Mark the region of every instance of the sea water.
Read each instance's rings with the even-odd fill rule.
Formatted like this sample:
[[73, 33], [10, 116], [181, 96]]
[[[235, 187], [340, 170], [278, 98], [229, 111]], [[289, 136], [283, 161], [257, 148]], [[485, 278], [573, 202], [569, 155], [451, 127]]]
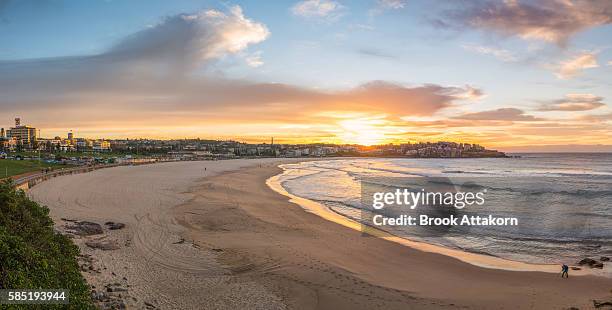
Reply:
[[[360, 221], [364, 208], [361, 201], [361, 182], [372, 178], [429, 177], [491, 178], [497, 180], [515, 180], [499, 186], [502, 190], [491, 191], [499, 202], [491, 207], [509, 216], [519, 212], [514, 206], [517, 197], [529, 203], [527, 207], [520, 208], [520, 217], [532, 223], [519, 224], [520, 230], [497, 229], [490, 227], [468, 230], [453, 230], [443, 235], [412, 234], [407, 228], [393, 227], [404, 231], [390, 230], [393, 234], [415, 240], [471, 252], [531, 263], [566, 263], [573, 264], [585, 257], [597, 258], [612, 255], [612, 153], [543, 154], [515, 154], [518, 158], [436, 159], [382, 158], [359, 158], [310, 161], [282, 166], [285, 171], [280, 178], [281, 185], [291, 194], [321, 203], [333, 211], [346, 217]], [[580, 234], [554, 224], [563, 223], [569, 217], [580, 226]], [[522, 186], [516, 180], [533, 179], [546, 181], [528, 185]], [[540, 229], [546, 223], [548, 229]]]

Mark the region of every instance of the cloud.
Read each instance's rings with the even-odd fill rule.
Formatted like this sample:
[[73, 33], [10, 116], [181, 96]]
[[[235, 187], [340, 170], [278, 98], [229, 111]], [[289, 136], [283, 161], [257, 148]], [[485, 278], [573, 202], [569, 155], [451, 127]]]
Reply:
[[[229, 54], [235, 54], [244, 50], [250, 45], [264, 41], [270, 33], [266, 26], [246, 18], [239, 6], [233, 6], [227, 13], [215, 10], [208, 10], [193, 14], [181, 14], [165, 18], [161, 22], [126, 37], [101, 54], [89, 56], [76, 56], [6, 62], [0, 62], [0, 70], [5, 71], [18, 66], [25, 70], [25, 74], [29, 74], [28, 70], [40, 66], [40, 74], [51, 79], [56, 74], [74, 77], [76, 85], [82, 85], [84, 80], [98, 83], [97, 79], [104, 79], [108, 75], [115, 75], [127, 78], [131, 75], [143, 75], [148, 74], [159, 77], [163, 75], [184, 75], [205, 64]], [[17, 75], [21, 75], [21, 70], [15, 70]]]
[[365, 30], [366, 31], [372, 31], [376, 29], [374, 26], [368, 24], [358, 23], [356, 24], [350, 24], [348, 27], [349, 30], [354, 30], [361, 31]]
[[193, 14], [181, 14], [165, 18], [158, 24], [128, 36], [101, 54], [86, 56], [77, 56], [11, 61], [0, 61], [0, 90], [3, 94], [3, 105], [17, 104], [22, 109], [33, 107], [43, 108], [47, 104], [68, 105], [75, 102], [88, 103], [85, 98], [93, 103], [98, 98], [142, 94], [143, 98], [154, 97], [166, 90], [174, 89], [196, 69], [205, 66], [226, 55], [239, 53], [251, 45], [261, 42], [269, 36], [269, 32], [265, 25], [246, 18], [239, 7], [235, 6], [227, 12], [208, 10]]
[[459, 116], [453, 117], [454, 119], [469, 120], [481, 120], [504, 121], [532, 121], [537, 120], [534, 116], [526, 115], [522, 110], [514, 108], [500, 108], [500, 109], [471, 113], [467, 113]]
[[[229, 55], [236, 55], [252, 66], [261, 65], [260, 52], [251, 50], [271, 35], [265, 25], [247, 17], [238, 6], [224, 11], [208, 10], [192, 14], [169, 16], [158, 23], [125, 38], [100, 54], [11, 61], [0, 61], [0, 120], [7, 122], [16, 116], [41, 129], [45, 137], [71, 129], [90, 136], [136, 137], [141, 136], [169, 138], [183, 137], [236, 138], [260, 141], [261, 136], [280, 136], [299, 142], [316, 140], [329, 141], [341, 136], [341, 121], [355, 116], [390, 137], [401, 140], [424, 137], [498, 143], [501, 137], [508, 143], [540, 140], [544, 137], [556, 136], [555, 143], [579, 139], [592, 143], [609, 140], [610, 125], [609, 116], [592, 116], [600, 122], [578, 119], [571, 121], [582, 124], [570, 125], [562, 122], [545, 134], [541, 127], [518, 132], [525, 124], [541, 124], [535, 118], [517, 109], [502, 109], [472, 113], [449, 119], [442, 115], [465, 100], [475, 100], [483, 96], [481, 90], [470, 86], [424, 85], [408, 85], [386, 81], [374, 81], [343, 89], [316, 89], [280, 83], [265, 83], [247, 80], [229, 79], [217, 72], [219, 61]], [[403, 121], [402, 116], [420, 116], [424, 121], [413, 122]], [[375, 50], [362, 50], [371, 54], [385, 54]], [[592, 104], [596, 99], [582, 98]]]
[[584, 111], [596, 109], [606, 105], [603, 101], [602, 103], [603, 97], [596, 96], [591, 94], [569, 94], [563, 99], [559, 99], [544, 103], [538, 110], [541, 111]]
[[598, 122], [611, 122], [612, 124], [612, 113], [608, 113], [606, 114], [586, 115], [582, 115], [578, 117], [579, 120], [593, 123], [593, 122], [597, 123]]
[[375, 48], [359, 48], [357, 52], [362, 55], [363, 55], [380, 58], [389, 59], [395, 59], [399, 58], [397, 56]]
[[376, 2], [378, 7], [385, 10], [388, 9], [401, 9], [405, 7], [408, 1], [404, 0], [377, 0]]
[[431, 115], [462, 100], [476, 99], [483, 94], [480, 90], [469, 86], [462, 87], [433, 85], [408, 86], [384, 81], [373, 81], [350, 89], [332, 90], [319, 90], [279, 83], [262, 83], [245, 80], [230, 80], [215, 72], [213, 65], [227, 55], [235, 54], [245, 58], [246, 63], [252, 66], [261, 65], [260, 52], [249, 53], [247, 48], [266, 39], [270, 35], [267, 26], [246, 17], [238, 6], [225, 11], [208, 10], [193, 14], [184, 14], [168, 17], [157, 24], [128, 36], [103, 53], [87, 56], [74, 56], [0, 62], [0, 117], [10, 119], [15, 115], [20, 115], [43, 128], [82, 126], [117, 126], [136, 127], [181, 125], [238, 121], [234, 124], [274, 123], [285, 122], [294, 124], [312, 122], [312, 116], [327, 110], [336, 113], [364, 112], [377, 113], [398, 117], [404, 115]]
[[261, 57], [262, 52], [261, 51], [257, 51], [257, 52], [251, 54], [245, 57], [245, 60], [248, 65], [255, 68], [263, 65], [264, 63]]
[[335, 94], [331, 101], [336, 102], [341, 102], [341, 105], [349, 110], [391, 113], [399, 116], [406, 115], [431, 115], [440, 110], [452, 106], [456, 100], [474, 100], [482, 97], [482, 92], [478, 89], [473, 88], [469, 86], [461, 87], [448, 87], [432, 84], [414, 87], [408, 87], [397, 84], [384, 81], [373, 81], [357, 87], [349, 91], [341, 92]]
[[582, 53], [562, 62], [556, 67], [556, 71], [555, 75], [561, 79], [569, 79], [579, 75], [584, 69], [594, 68], [598, 67], [596, 53], [592, 52], [584, 52]]
[[466, 50], [474, 52], [485, 55], [490, 55], [502, 61], [507, 62], [513, 62], [517, 61], [517, 59], [512, 52], [504, 49], [499, 49], [497, 48], [478, 45], [472, 45], [466, 44], [461, 46]]
[[463, 1], [452, 1], [453, 8], [449, 12], [446, 19], [438, 19], [437, 23], [443, 25], [457, 28], [468, 27], [480, 30], [488, 31], [507, 36], [517, 36], [524, 39], [552, 42], [562, 46], [575, 34], [593, 27], [610, 24], [612, 20], [612, 2], [596, 0], [540, 0], [536, 1], [514, 0], [499, 1], [495, 0], [476, 0], [467, 2]]
[[384, 13], [385, 11], [394, 10], [400, 10], [405, 8], [407, 4], [407, 0], [376, 0], [375, 2], [375, 6], [368, 11], [368, 15], [372, 16]]
[[[230, 14], [226, 14], [215, 10], [209, 10], [196, 15], [189, 15], [183, 16], [184, 19], [194, 21], [197, 25], [194, 45], [198, 47], [199, 54], [203, 59], [216, 58], [228, 53], [236, 53], [247, 48], [248, 45], [258, 43], [267, 39], [270, 33], [266, 26], [248, 19], [244, 16], [240, 6], [235, 6], [230, 9]], [[209, 31], [212, 29], [216, 31]]]
[[166, 65], [178, 65], [187, 70], [198, 64], [246, 49], [250, 45], [264, 41], [270, 33], [266, 26], [246, 18], [239, 6], [234, 6], [226, 13], [215, 10], [208, 10], [193, 14], [181, 14], [167, 18], [158, 24], [129, 36], [121, 41], [104, 54], [98, 56], [100, 60], [117, 61], [134, 59], [155, 61], [161, 61]]
[[340, 17], [344, 8], [341, 4], [335, 1], [329, 0], [304, 0], [297, 3], [291, 8], [291, 12], [295, 15], [308, 18], [319, 18], [336, 19]]

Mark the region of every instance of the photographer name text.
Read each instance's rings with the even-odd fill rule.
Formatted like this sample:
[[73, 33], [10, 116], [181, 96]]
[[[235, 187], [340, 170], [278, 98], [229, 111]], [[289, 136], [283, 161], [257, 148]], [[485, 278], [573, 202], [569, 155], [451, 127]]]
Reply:
[[495, 217], [491, 215], [486, 216], [466, 215], [458, 217], [453, 215], [446, 217], [432, 217], [422, 214], [418, 216], [404, 215], [396, 217], [386, 217], [380, 214], [373, 216], [372, 221], [375, 226], [518, 226], [518, 219], [514, 217]]

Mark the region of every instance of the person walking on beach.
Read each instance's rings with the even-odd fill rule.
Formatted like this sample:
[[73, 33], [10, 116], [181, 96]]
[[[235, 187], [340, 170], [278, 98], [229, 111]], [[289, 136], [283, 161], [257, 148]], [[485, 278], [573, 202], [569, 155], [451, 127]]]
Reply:
[[563, 279], [563, 277], [567, 278], [569, 277], [568, 273], [569, 267], [567, 265], [563, 264], [562, 267], [562, 272], [561, 276]]

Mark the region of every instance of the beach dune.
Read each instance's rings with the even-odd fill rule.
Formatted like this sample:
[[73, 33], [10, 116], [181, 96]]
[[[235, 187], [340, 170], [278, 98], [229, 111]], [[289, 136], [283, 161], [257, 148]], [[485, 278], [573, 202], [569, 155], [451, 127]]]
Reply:
[[[103, 223], [110, 221], [124, 223], [126, 228], [115, 230], [104, 229], [104, 234], [75, 238], [85, 255], [91, 255], [94, 268], [83, 272], [88, 281], [98, 290], [114, 282], [127, 289], [120, 298], [129, 306], [174, 309], [416, 309], [465, 307], [479, 309], [557, 309], [593, 307], [593, 299], [611, 298], [612, 279], [593, 276], [573, 276], [563, 280], [555, 273], [507, 271], [477, 267], [448, 256], [421, 251], [379, 238], [365, 236], [361, 233], [307, 212], [270, 188], [265, 183], [268, 178], [281, 172], [278, 164], [296, 160], [259, 159], [171, 163], [104, 169], [85, 174], [58, 177], [38, 185], [29, 191], [32, 198], [48, 206], [59, 230], [64, 230], [73, 220]], [[94, 238], [110, 240], [118, 245], [118, 249], [110, 250], [92, 249], [84, 244]]]

